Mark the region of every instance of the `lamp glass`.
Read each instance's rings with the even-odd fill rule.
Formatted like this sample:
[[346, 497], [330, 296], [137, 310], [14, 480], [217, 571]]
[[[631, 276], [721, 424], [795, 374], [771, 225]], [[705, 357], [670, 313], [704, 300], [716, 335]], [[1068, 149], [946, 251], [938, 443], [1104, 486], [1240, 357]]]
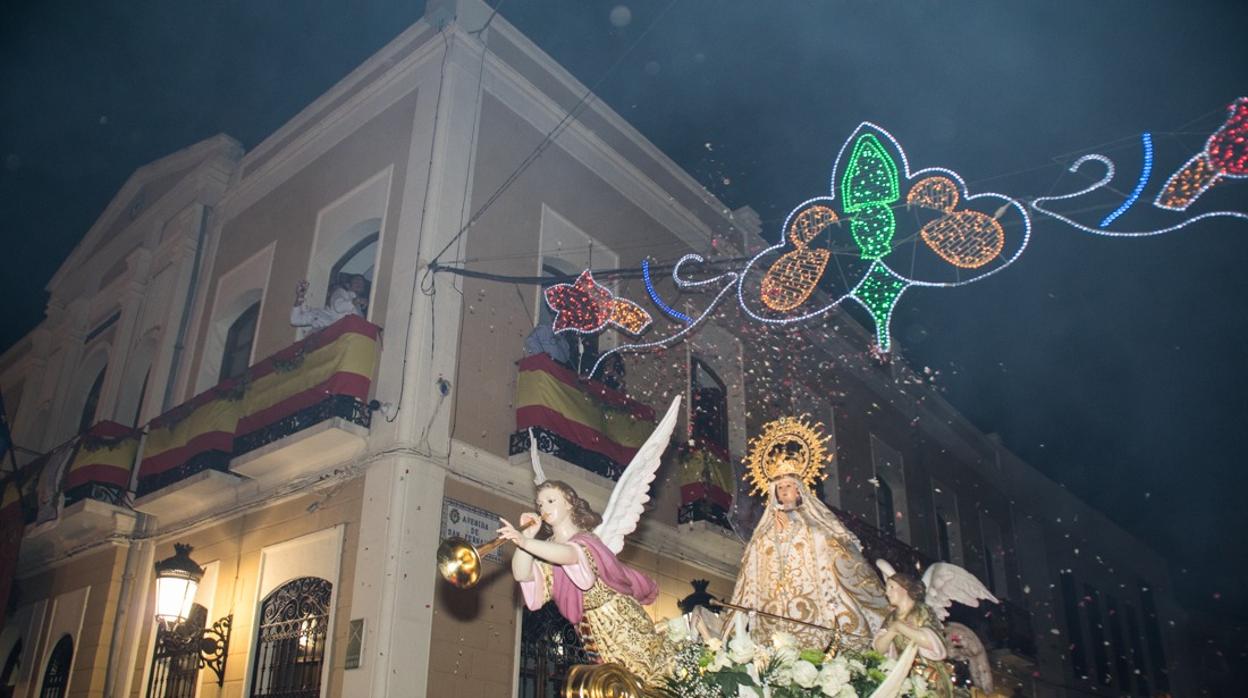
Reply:
[[156, 581], [156, 614], [158, 619], [167, 623], [173, 624], [185, 621], [188, 617], [197, 592], [198, 582], [190, 578], [179, 576], [159, 576]]

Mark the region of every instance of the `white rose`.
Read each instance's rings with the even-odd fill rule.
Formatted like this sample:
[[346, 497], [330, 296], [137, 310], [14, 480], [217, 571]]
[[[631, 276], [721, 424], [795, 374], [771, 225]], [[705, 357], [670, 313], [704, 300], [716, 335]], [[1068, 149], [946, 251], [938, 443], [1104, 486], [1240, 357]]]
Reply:
[[819, 671], [812, 663], [800, 659], [793, 664], [791, 671], [792, 680], [800, 686], [804, 688], [812, 688], [818, 679], [819, 675]]
[[859, 697], [852, 685], [847, 684], [841, 688], [835, 698], [859, 698]]
[[772, 635], [772, 645], [778, 649], [790, 647], [795, 648], [797, 647], [797, 642], [795, 637], [788, 633], [782, 632], [778, 632]]
[[757, 652], [757, 646], [747, 634], [735, 636], [728, 644], [728, 654], [734, 663], [743, 664], [751, 662], [754, 658]]
[[849, 684], [851, 678], [849, 666], [843, 658], [838, 657], [823, 665], [818, 674], [817, 682], [822, 692], [827, 696], [838, 696], [842, 689]]
[[676, 617], [667, 620], [666, 625], [667, 637], [674, 642], [682, 642], [689, 639], [688, 625], [683, 617]]

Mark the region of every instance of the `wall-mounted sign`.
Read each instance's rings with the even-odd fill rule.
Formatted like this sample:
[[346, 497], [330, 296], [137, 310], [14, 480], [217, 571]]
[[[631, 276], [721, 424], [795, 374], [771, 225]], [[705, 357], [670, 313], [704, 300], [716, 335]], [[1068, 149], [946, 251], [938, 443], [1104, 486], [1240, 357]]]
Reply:
[[[440, 539], [444, 540], [449, 537], [454, 536], [462, 538], [477, 546], [495, 539], [497, 535], [496, 531], [501, 526], [500, 517], [492, 512], [445, 497], [443, 503]], [[500, 549], [496, 549], [483, 557], [486, 559], [501, 564], [503, 560]]]

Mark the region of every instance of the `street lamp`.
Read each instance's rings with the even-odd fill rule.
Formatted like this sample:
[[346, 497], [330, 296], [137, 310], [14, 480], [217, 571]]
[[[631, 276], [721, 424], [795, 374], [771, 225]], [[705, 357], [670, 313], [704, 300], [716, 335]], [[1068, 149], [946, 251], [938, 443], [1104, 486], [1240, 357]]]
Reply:
[[175, 555], [155, 564], [156, 582], [156, 618], [170, 629], [189, 618], [199, 583], [205, 571], [189, 557], [193, 546], [177, 543], [175, 547]]
[[196, 655], [198, 666], [212, 668], [218, 679], [218, 685], [222, 686], [232, 620], [232, 614], [219, 619], [210, 628], [203, 625], [206, 621], [206, 611], [200, 606], [198, 618], [192, 619], [195, 595], [205, 570], [190, 557], [192, 546], [175, 542], [175, 555], [155, 563], [156, 585], [156, 618], [160, 625], [157, 641], [164, 645], [169, 654]]

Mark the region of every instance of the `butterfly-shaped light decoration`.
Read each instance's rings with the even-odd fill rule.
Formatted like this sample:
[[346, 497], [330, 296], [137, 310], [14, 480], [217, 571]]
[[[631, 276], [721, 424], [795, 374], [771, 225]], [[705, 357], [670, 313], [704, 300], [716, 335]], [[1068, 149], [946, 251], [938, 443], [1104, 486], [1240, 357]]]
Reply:
[[652, 322], [650, 314], [632, 301], [615, 297], [611, 290], [596, 282], [590, 270], [584, 270], [573, 284], [556, 284], [545, 289], [544, 296], [547, 304], [556, 314], [551, 328], [557, 333], [568, 331], [590, 334], [601, 332], [610, 324], [630, 334], [637, 335], [644, 331]]
[[[950, 287], [968, 284], [999, 272], [1019, 258], [1030, 238], [1030, 219], [1025, 207], [1010, 197], [994, 193], [971, 193], [958, 173], [937, 166], [914, 171], [896, 138], [876, 125], [865, 121], [847, 139], [837, 155], [829, 194], [801, 202], [785, 219], [780, 242], [760, 252], [747, 264], [738, 281], [738, 299], [744, 311], [754, 319], [773, 324], [801, 322], [823, 314], [851, 299], [867, 309], [875, 324], [879, 347], [887, 352], [890, 345], [889, 321], [900, 296], [911, 287]], [[754, 295], [750, 269], [768, 264]], [[821, 303], [810, 302], [820, 288], [831, 295], [819, 296]], [[762, 309], [751, 300], [759, 297]]]

